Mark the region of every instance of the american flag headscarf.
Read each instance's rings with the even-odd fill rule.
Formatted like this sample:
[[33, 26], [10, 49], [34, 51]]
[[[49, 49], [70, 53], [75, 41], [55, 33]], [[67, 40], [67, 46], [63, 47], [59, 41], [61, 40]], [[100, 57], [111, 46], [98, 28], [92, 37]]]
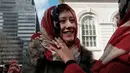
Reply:
[[[57, 6], [53, 6], [49, 8], [45, 11], [44, 16], [42, 19], [41, 24], [42, 28], [41, 26], [41, 31], [40, 35], [39, 33], [36, 33], [33, 35], [31, 40], [35, 40], [33, 41], [38, 40], [34, 38], [39, 37], [43, 36], [41, 37], [43, 38], [42, 47], [39, 47], [40, 45], [38, 47], [42, 49], [35, 48], [31, 48], [31, 47], [35, 46], [33, 45], [37, 43], [32, 43], [30, 46], [30, 55], [32, 56], [31, 61], [32, 59], [32, 63], [36, 64], [37, 58], [38, 60], [38, 55], [42, 56], [44, 53], [44, 57], [45, 56], [47, 60], [54, 61], [61, 61], [61, 60], [56, 54], [56, 52], [50, 49], [46, 48], [46, 46], [50, 45], [48, 44], [52, 44], [54, 43], [50, 40], [52, 40], [56, 37], [60, 37], [60, 30], [59, 19], [58, 21], [59, 17], [59, 14], [60, 10], [58, 9], [62, 9], [64, 10], [62, 11], [67, 10], [63, 8], [66, 8], [71, 12], [74, 17], [76, 26], [76, 32], [75, 36], [74, 43], [76, 46], [74, 51], [73, 54], [76, 60], [78, 57], [80, 52], [79, 50], [80, 46], [80, 42], [78, 38], [77, 37], [77, 29], [78, 31], [77, 25], [77, 21], [76, 16], [73, 9], [69, 6], [66, 4], [61, 4]], [[43, 51], [41, 52], [39, 52], [39, 51]], [[38, 53], [37, 55], [35, 54]], [[37, 53], [36, 51], [37, 51], [38, 51]], [[59, 8], [60, 7], [62, 8]]]

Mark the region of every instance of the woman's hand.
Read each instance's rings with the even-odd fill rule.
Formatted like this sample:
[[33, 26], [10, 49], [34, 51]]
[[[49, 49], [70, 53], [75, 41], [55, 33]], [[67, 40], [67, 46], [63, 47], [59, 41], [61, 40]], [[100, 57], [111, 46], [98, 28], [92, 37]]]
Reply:
[[74, 60], [73, 53], [72, 54], [72, 49], [69, 49], [65, 43], [66, 42], [63, 42], [61, 38], [54, 38], [56, 39], [52, 41], [54, 42], [56, 46], [52, 45], [49, 46], [49, 48], [55, 51], [58, 55], [58, 56], [62, 57], [61, 58], [65, 63], [70, 60]]

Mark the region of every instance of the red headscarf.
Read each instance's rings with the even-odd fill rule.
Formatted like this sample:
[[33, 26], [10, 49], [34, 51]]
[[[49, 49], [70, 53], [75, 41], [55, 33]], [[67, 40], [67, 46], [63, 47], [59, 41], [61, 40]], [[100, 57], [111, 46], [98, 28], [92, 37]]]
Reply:
[[[71, 7], [66, 4], [61, 4], [57, 6], [53, 6], [49, 8], [45, 11], [44, 16], [42, 19], [42, 20], [41, 24], [43, 28], [45, 28], [46, 31], [48, 35], [51, 39], [54, 39], [54, 36], [55, 38], [57, 33], [54, 32], [55, 30], [53, 21], [52, 16], [56, 16], [54, 15], [52, 15], [52, 11], [54, 11], [54, 7], [55, 8], [59, 9], [57, 8], [64, 5], [64, 8], [65, 6], [68, 10], [69, 9], [73, 16], [75, 20], [76, 28], [75, 41], [74, 39], [75, 44], [79, 47], [77, 48], [80, 48], [80, 43], [78, 37], [77, 39], [77, 35], [78, 29], [77, 24], [78, 26], [76, 16], [74, 11]], [[57, 26], [59, 24], [58, 22]], [[58, 15], [59, 15], [59, 14], [58, 13]]]

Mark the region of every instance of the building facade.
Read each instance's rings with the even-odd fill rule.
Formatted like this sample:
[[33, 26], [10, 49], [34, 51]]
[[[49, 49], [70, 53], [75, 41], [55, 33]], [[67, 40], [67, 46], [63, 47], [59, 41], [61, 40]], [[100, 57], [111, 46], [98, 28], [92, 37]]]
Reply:
[[36, 30], [36, 26], [35, 23], [36, 25], [35, 19], [36, 21], [36, 14], [34, 6], [32, 4], [32, 0], [0, 0], [0, 34], [1, 32], [0, 39], [1, 39], [0, 42], [0, 65], [4, 64], [9, 63], [10, 60], [13, 59], [17, 60], [19, 64], [22, 64], [22, 62], [24, 54], [25, 53], [27, 48], [28, 42], [29, 41], [31, 36]]
[[78, 32], [78, 36], [82, 45], [83, 45], [88, 49], [92, 51], [94, 55], [94, 58], [97, 59], [102, 55], [106, 45], [109, 39], [115, 30], [116, 29], [115, 16], [118, 11], [118, 3], [116, 2], [88, 2], [84, 0], [84, 2], [78, 2], [77, 0], [77, 2], [73, 0], [69, 0], [71, 1], [65, 1], [65, 3], [69, 4], [74, 10], [76, 12], [78, 24], [79, 27]]

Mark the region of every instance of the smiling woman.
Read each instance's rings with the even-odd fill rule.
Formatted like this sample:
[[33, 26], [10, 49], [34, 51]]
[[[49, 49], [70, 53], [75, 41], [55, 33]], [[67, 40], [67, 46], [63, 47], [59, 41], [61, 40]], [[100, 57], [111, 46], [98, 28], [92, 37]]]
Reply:
[[59, 16], [59, 21], [61, 32], [60, 31], [60, 36], [67, 44], [68, 45], [69, 45], [74, 42], [72, 41], [75, 39], [76, 33], [76, 27], [75, 20], [71, 12], [66, 10], [66, 11], [61, 12]]
[[[29, 50], [28, 48], [30, 60], [28, 57], [27, 60], [29, 62], [26, 62], [26, 69], [24, 66], [23, 69], [24, 73], [63, 73], [66, 67], [66, 62], [67, 62], [69, 58], [63, 58], [65, 57], [65, 53], [63, 51], [70, 53], [72, 53], [67, 55], [71, 56], [74, 61], [70, 61], [73, 62], [75, 62], [80, 65], [80, 66], [85, 72], [90, 73], [91, 73], [90, 69], [92, 66], [94, 61], [92, 56], [92, 52], [88, 50], [81, 45], [79, 40], [77, 37], [77, 29], [78, 29], [77, 25], [77, 21], [76, 16], [74, 11], [71, 7], [66, 4], [60, 4], [57, 6], [53, 6], [49, 8], [45, 11], [44, 16], [42, 19], [42, 25], [41, 29], [45, 29], [40, 31], [42, 32], [36, 33], [33, 35], [31, 40], [29, 44]], [[58, 55], [58, 52], [54, 51], [57, 49], [64, 49], [60, 52], [63, 52], [62, 55]]]

